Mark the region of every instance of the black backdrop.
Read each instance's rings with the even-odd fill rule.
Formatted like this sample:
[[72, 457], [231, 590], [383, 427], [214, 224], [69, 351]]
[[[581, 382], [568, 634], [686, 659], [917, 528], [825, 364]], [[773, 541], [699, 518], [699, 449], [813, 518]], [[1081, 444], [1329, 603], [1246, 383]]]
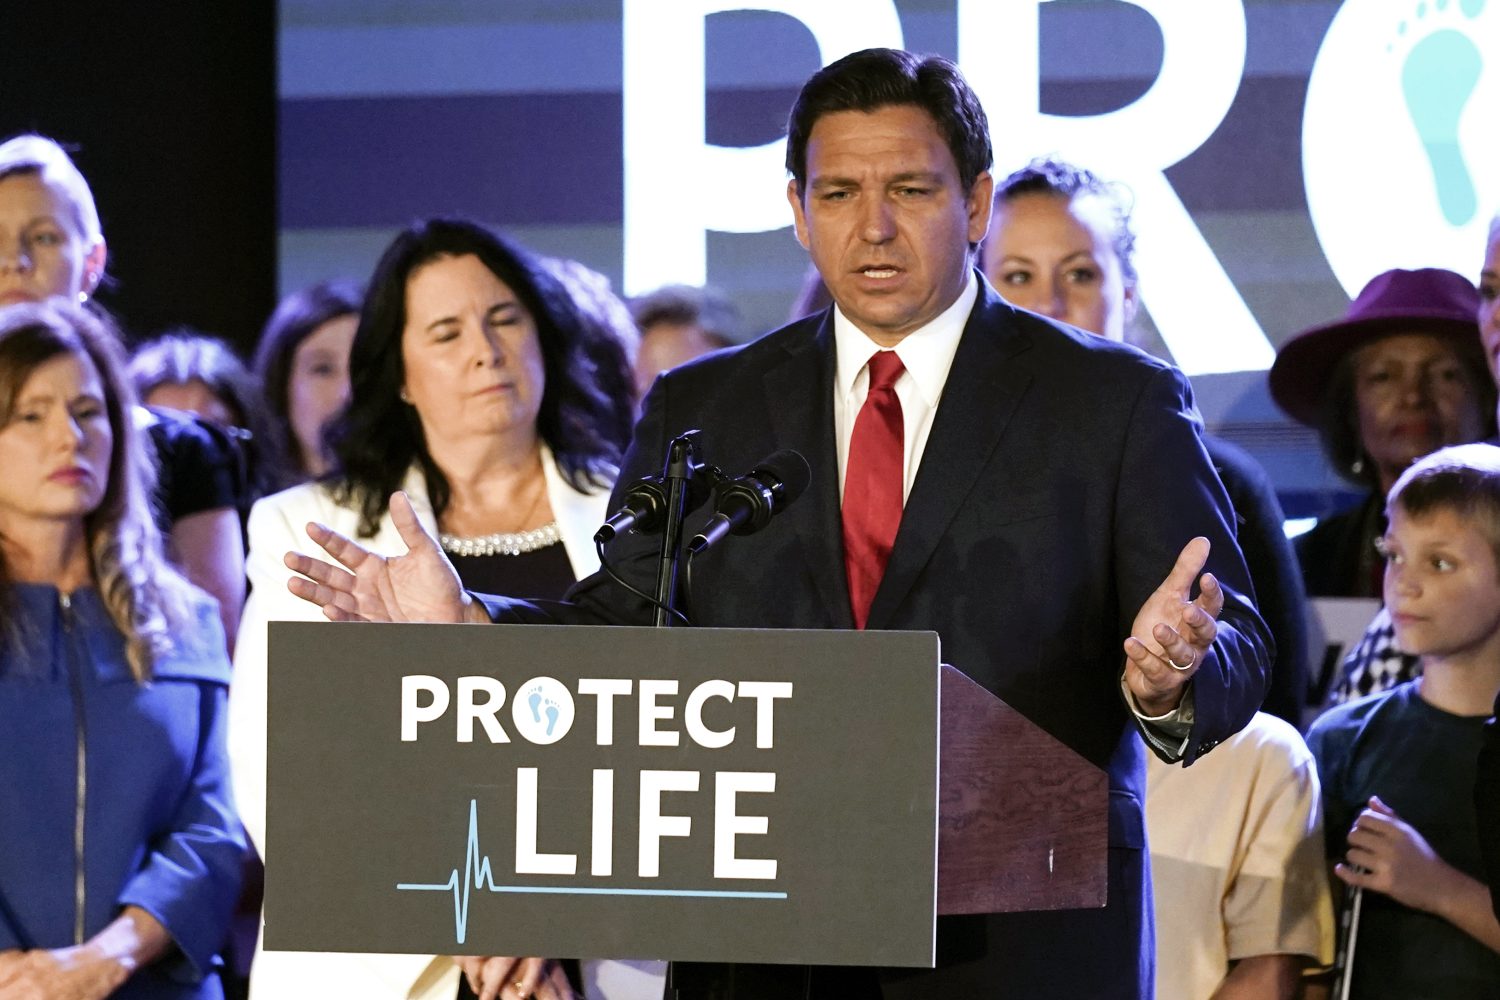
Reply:
[[53, 2], [9, 5], [0, 38], [0, 137], [33, 130], [57, 139], [70, 149], [95, 191], [110, 252], [108, 271], [114, 281], [98, 298], [119, 315], [130, 335], [141, 336], [184, 322], [223, 336], [247, 351], [274, 303], [276, 248], [276, 60], [274, 0], [239, 0], [229, 3], [155, 0], [124, 4]]

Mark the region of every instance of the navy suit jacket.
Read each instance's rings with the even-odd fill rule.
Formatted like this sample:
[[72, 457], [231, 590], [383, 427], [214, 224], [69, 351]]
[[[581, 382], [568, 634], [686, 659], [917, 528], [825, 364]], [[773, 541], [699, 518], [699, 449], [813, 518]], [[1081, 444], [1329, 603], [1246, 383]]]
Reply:
[[[939, 921], [941, 970], [908, 977], [918, 995], [946, 987], [1020, 996], [1149, 996], [1151, 960], [1149, 893], [1144, 856], [1144, 745], [1121, 693], [1122, 645], [1137, 611], [1169, 572], [1182, 546], [1196, 534], [1211, 539], [1210, 568], [1227, 590], [1217, 641], [1193, 680], [1195, 719], [1185, 753], [1187, 763], [1239, 729], [1262, 703], [1272, 642], [1252, 602], [1227, 498], [1204, 449], [1189, 384], [1177, 370], [1137, 351], [1012, 308], [981, 279], [981, 294], [963, 332], [867, 628], [938, 631], [944, 658], [1108, 773], [1110, 789], [1111, 896], [1106, 910]], [[843, 557], [833, 409], [834, 354], [831, 313], [824, 311], [741, 347], [722, 351], [659, 377], [649, 396], [618, 482], [658, 473], [670, 438], [692, 427], [702, 430], [703, 456], [736, 475], [778, 449], [794, 449], [808, 458], [813, 478], [805, 494], [756, 535], [727, 540], [695, 560], [691, 609], [696, 624], [717, 627], [852, 628]], [[548, 620], [649, 624], [647, 607], [602, 573], [580, 582], [570, 594], [571, 607], [546, 613]], [[610, 562], [646, 592], [653, 591], [658, 539], [626, 534], [610, 546]], [[491, 600], [497, 620], [537, 621], [535, 608]], [[886, 993], [899, 994], [906, 979], [893, 974]], [[688, 519], [689, 531], [707, 519], [702, 509]]]

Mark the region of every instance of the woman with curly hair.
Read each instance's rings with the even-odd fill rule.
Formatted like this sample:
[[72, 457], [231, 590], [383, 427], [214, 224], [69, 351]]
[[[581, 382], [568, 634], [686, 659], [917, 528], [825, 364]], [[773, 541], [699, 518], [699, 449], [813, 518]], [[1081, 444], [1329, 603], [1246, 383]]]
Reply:
[[0, 553], [0, 996], [222, 999], [215, 958], [238, 893], [244, 842], [231, 804], [224, 729], [229, 668], [216, 606], [167, 564], [149, 506], [154, 472], [132, 418], [134, 396], [124, 378], [117, 344], [93, 316], [70, 302], [0, 308]]
[[[236, 650], [231, 747], [245, 823], [268, 865], [276, 864], [265, 838], [267, 621], [319, 619], [317, 609], [287, 592], [283, 553], [312, 547], [305, 525], [313, 520], [366, 540], [372, 550], [392, 555], [405, 551], [389, 509], [397, 490], [447, 551], [466, 588], [555, 599], [598, 566], [592, 535], [605, 518], [609, 487], [630, 428], [635, 403], [600, 387], [630, 384], [625, 346], [605, 326], [585, 320], [566, 289], [532, 254], [484, 226], [466, 219], [432, 219], [403, 230], [386, 250], [370, 281], [350, 355], [351, 398], [328, 432], [335, 470], [322, 481], [292, 488], [257, 503], [249, 519], [251, 594]], [[292, 955], [264, 952], [253, 969], [251, 994], [263, 997], [306, 995], [450, 998], [460, 990], [458, 968], [449, 957]], [[556, 962], [516, 958], [511, 980], [530, 983], [528, 993], [543, 997], [572, 995], [568, 977]]]

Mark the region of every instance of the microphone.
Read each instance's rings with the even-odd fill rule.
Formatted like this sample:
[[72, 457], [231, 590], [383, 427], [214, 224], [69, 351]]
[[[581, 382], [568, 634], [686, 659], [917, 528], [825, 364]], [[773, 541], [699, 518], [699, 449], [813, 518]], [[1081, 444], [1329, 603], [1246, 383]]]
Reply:
[[727, 534], [751, 534], [764, 528], [775, 514], [783, 510], [800, 496], [810, 483], [811, 471], [806, 459], [795, 450], [781, 450], [760, 461], [747, 475], [717, 486], [714, 491], [717, 497], [715, 513], [703, 530], [689, 541], [688, 550], [695, 554], [715, 544]]
[[667, 506], [667, 490], [660, 477], [645, 477], [630, 486], [624, 494], [622, 507], [607, 519], [594, 536], [594, 541], [600, 544], [607, 543], [617, 536], [639, 526], [642, 531], [648, 531], [660, 523]]
[[[604, 544], [632, 529], [643, 534], [661, 529], [667, 513], [669, 486], [665, 476], [643, 477], [631, 485], [623, 496], [621, 508], [607, 519], [594, 536], [594, 542]], [[711, 490], [722, 476], [716, 468], [695, 463], [688, 482], [687, 510], [695, 509], [706, 501]]]

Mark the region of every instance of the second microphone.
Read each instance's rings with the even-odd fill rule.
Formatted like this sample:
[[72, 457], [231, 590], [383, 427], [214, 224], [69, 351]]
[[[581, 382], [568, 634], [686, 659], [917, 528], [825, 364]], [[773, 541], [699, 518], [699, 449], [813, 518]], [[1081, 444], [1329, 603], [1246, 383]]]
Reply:
[[698, 553], [720, 541], [727, 534], [750, 534], [764, 528], [775, 514], [779, 513], [798, 498], [810, 483], [811, 471], [806, 459], [795, 450], [780, 450], [762, 460], [746, 475], [722, 483], [714, 488], [715, 512], [703, 530], [688, 541], [687, 548], [690, 553]]

